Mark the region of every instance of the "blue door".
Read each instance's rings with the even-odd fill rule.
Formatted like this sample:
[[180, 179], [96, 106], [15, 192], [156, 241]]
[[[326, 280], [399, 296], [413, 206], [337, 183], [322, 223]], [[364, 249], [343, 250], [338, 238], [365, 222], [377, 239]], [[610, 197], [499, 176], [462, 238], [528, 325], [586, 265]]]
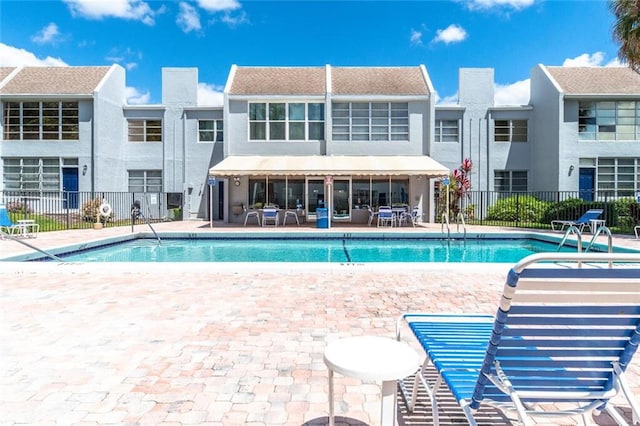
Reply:
[[78, 209], [78, 184], [79, 180], [78, 175], [78, 168], [63, 168], [62, 171], [63, 197], [63, 209]]
[[580, 168], [579, 171], [579, 197], [585, 201], [593, 201], [594, 197], [595, 175], [595, 168]]

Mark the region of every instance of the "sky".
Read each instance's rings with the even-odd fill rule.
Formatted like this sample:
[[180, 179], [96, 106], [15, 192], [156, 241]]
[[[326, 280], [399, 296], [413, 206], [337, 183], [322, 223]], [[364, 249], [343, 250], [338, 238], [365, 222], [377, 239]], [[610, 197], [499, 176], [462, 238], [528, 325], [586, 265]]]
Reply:
[[126, 68], [127, 100], [129, 104], [161, 104], [161, 75], [163, 67], [197, 67], [199, 80], [198, 105], [222, 106], [222, 92], [232, 66], [425, 66], [435, 89], [438, 103], [444, 105], [457, 102], [459, 68], [494, 68], [496, 106], [528, 104], [530, 71], [538, 64], [553, 66], [624, 66], [617, 59], [618, 47], [611, 36], [613, 19], [606, 0], [375, 0], [294, 0], [280, 1], [258, 0], [0, 0], [0, 66], [108, 66], [116, 63]]

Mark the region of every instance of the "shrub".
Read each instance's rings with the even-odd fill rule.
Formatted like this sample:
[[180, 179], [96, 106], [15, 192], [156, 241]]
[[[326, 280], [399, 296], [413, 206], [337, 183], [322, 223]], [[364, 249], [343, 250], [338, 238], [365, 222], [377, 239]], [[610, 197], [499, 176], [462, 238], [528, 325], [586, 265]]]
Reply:
[[11, 213], [28, 214], [32, 213], [32, 211], [30, 207], [25, 203], [20, 201], [13, 201], [6, 204], [7, 211]]
[[549, 205], [549, 202], [540, 200], [530, 195], [516, 195], [500, 199], [492, 206], [488, 210], [487, 219], [502, 221], [539, 222], [543, 216]]

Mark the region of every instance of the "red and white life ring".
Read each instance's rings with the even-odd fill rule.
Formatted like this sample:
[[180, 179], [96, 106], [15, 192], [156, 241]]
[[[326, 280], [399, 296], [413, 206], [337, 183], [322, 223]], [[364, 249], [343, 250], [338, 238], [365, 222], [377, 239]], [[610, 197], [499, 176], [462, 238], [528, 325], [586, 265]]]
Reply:
[[112, 211], [112, 209], [109, 203], [103, 202], [99, 207], [99, 212], [102, 217], [108, 217], [111, 215]]

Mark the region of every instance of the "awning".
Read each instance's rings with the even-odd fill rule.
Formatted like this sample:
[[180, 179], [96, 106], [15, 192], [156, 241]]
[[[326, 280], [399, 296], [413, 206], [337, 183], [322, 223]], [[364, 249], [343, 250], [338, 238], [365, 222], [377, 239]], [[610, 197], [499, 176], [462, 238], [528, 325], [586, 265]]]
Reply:
[[394, 176], [403, 175], [433, 177], [445, 176], [450, 173], [449, 169], [427, 156], [418, 155], [413, 156], [315, 156], [230, 156], [209, 169], [209, 176], [231, 176], [268, 175], [343, 176], [354, 175], [363, 176]]

